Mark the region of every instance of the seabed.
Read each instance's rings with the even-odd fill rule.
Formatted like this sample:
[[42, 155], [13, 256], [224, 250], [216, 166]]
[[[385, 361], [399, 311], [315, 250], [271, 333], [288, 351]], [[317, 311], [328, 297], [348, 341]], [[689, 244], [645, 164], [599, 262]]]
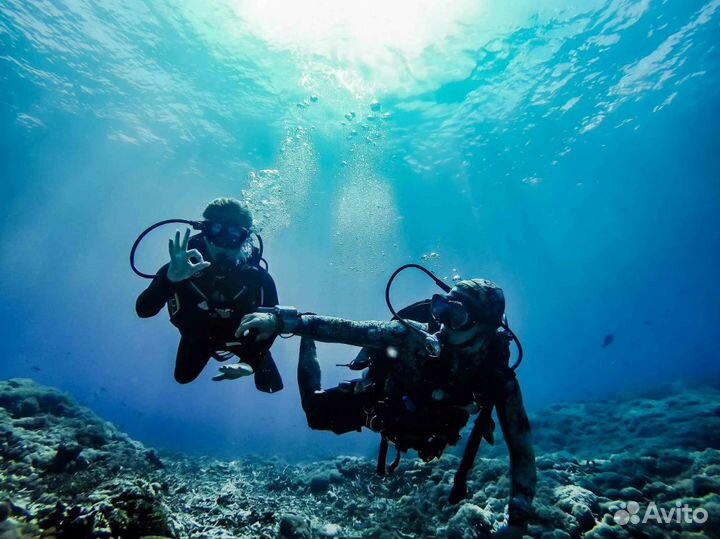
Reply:
[[[301, 539], [400, 539], [417, 538], [484, 539], [503, 524], [509, 487], [506, 450], [501, 438], [494, 447], [483, 446], [469, 482], [470, 498], [456, 507], [446, 503], [459, 458], [451, 454], [429, 464], [406, 457], [393, 475], [378, 478], [372, 459], [343, 456], [330, 460], [290, 463], [278, 459], [245, 457], [234, 461], [161, 453], [140, 444], [63, 393], [25, 378], [0, 381], [0, 539], [27, 538], [84, 538]], [[609, 401], [557, 404], [532, 416], [539, 477], [535, 516], [528, 530], [529, 537], [545, 539], [680, 538], [720, 537], [720, 390], [713, 387], [675, 388], [651, 396], [618, 398]], [[685, 520], [617, 523], [619, 510], [640, 508], [636, 521], [652, 503], [668, 512], [678, 506], [704, 510], [707, 520], [701, 523]]]

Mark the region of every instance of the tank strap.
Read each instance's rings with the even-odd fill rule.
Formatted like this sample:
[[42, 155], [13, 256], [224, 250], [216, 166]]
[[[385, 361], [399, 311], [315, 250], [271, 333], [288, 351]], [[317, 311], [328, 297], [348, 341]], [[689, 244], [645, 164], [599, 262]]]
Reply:
[[191, 280], [189, 280], [189, 284], [209, 305], [210, 301], [210, 300], [208, 296]]

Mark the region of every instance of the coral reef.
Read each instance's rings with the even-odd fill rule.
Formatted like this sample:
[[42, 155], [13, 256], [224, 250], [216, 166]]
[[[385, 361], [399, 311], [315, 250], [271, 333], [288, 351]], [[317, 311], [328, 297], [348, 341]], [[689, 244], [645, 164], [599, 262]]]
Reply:
[[[22, 378], [0, 382], [0, 539], [34, 538], [79, 539], [104, 538], [141, 539], [182, 538], [205, 539], [253, 538], [312, 539], [399, 539], [416, 538], [487, 539], [503, 525], [509, 488], [506, 451], [501, 441], [493, 448], [484, 445], [469, 482], [470, 498], [456, 507], [446, 503], [459, 458], [450, 454], [429, 465], [406, 456], [396, 473], [380, 479], [376, 474], [373, 460], [344, 456], [328, 460], [292, 464], [278, 459], [245, 458], [233, 461], [159, 454], [142, 446], [62, 393]], [[644, 398], [556, 405], [533, 417], [539, 478], [534, 517], [526, 534], [539, 539], [678, 538], [720, 538], [720, 390], [705, 387]], [[691, 522], [692, 511], [706, 520]]]

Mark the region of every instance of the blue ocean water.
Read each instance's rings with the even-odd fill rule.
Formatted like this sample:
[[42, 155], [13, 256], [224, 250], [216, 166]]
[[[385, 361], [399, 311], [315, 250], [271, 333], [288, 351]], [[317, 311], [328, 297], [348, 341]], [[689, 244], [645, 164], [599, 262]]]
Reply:
[[[294, 383], [298, 340], [278, 340], [273, 349], [287, 388], [276, 396], [257, 393], [250, 380], [212, 383], [213, 363], [193, 385], [179, 386], [171, 377], [178, 335], [163, 315], [142, 321], [134, 313], [135, 296], [147, 285], [129, 270], [129, 247], [142, 228], [167, 217], [198, 219], [206, 202], [219, 195], [247, 199], [261, 227], [270, 269], [278, 285], [281, 303], [312, 311], [360, 319], [388, 319], [383, 296], [385, 282], [397, 265], [421, 262], [443, 277], [485, 277], [502, 285], [508, 301], [508, 317], [527, 350], [520, 379], [530, 411], [554, 402], [601, 398], [687, 380], [718, 381], [720, 163], [718, 156], [720, 104], [720, 0], [648, 0], [528, 1], [377, 2], [283, 1], [3, 1], [0, 5], [0, 215], [3, 229], [0, 328], [3, 347], [0, 378], [24, 376], [64, 389], [141, 441], [171, 450], [227, 456], [254, 453], [309, 457], [374, 451], [375, 435], [338, 436], [308, 430]], [[357, 350], [328, 344], [319, 348], [326, 386], [350, 375], [334, 365], [351, 359]], [[141, 267], [151, 272], [164, 263], [171, 228], [154, 234], [138, 253]], [[427, 278], [407, 272], [393, 291], [398, 305], [435, 293]]]

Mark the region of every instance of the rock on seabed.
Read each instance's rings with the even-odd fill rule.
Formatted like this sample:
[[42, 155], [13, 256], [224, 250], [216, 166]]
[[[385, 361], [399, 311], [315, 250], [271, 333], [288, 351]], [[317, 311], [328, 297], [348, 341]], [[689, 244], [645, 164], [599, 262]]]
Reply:
[[[506, 451], [502, 440], [493, 447], [483, 446], [469, 482], [470, 499], [455, 507], [446, 503], [458, 458], [452, 453], [429, 465], [407, 457], [392, 476], [377, 478], [373, 460], [347, 456], [300, 464], [271, 459], [247, 458], [233, 461], [159, 454], [130, 438], [63, 393], [26, 379], [0, 381], [0, 539], [93, 539], [97, 538], [148, 539], [322, 539], [487, 538], [503, 524], [509, 486]], [[604, 538], [682, 539], [720, 538], [720, 391], [716, 388], [675, 389], [646, 398], [555, 405], [532, 418], [539, 474], [535, 511], [527, 536], [541, 539]], [[707, 511], [706, 523], [646, 523], [619, 525], [612, 517], [629, 502], [636, 502], [643, 510], [652, 502], [668, 510], [679, 504]]]

